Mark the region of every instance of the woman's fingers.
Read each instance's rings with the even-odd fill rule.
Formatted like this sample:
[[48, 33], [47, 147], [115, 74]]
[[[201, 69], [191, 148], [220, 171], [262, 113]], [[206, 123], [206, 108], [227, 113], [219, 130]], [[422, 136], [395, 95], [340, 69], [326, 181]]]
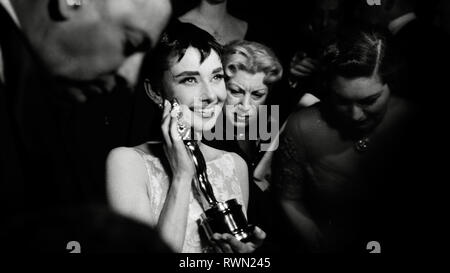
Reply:
[[308, 67], [301, 65], [303, 64], [299, 64], [294, 66], [290, 69], [292, 69], [299, 72], [308, 73], [312, 73], [314, 70]]
[[313, 66], [313, 69], [317, 69], [317, 68], [320, 64], [319, 60], [317, 59], [307, 58], [309, 59], [307, 59], [311, 66]]
[[310, 58], [306, 58], [298, 62], [292, 62], [291, 65], [290, 71], [292, 75], [303, 77], [307, 76], [317, 71], [318, 63], [319, 65], [318, 61]]
[[253, 233], [255, 239], [252, 241], [255, 245], [257, 247], [261, 246], [264, 241], [266, 237], [266, 233], [263, 230], [256, 226]]
[[260, 247], [263, 243], [266, 237], [266, 233], [258, 227], [255, 227], [252, 240], [250, 242], [244, 243], [240, 241], [231, 234], [214, 234], [213, 237], [214, 241], [220, 246], [223, 252], [228, 253], [249, 253], [254, 252], [256, 248]]
[[222, 249], [224, 253], [234, 253], [234, 251], [233, 251], [231, 246], [227, 243], [223, 241], [222, 240], [221, 245]]
[[213, 234], [211, 243], [216, 246], [219, 247], [220, 250], [217, 252], [222, 253], [234, 253], [233, 248], [228, 244], [227, 239], [223, 236], [226, 234], [220, 234], [216, 233], [214, 234]]
[[317, 61], [313, 59], [309, 58], [305, 58], [300, 64], [309, 69], [315, 71], [317, 68]]
[[233, 235], [229, 234], [223, 234], [223, 239], [225, 242], [223, 243], [227, 245], [236, 253], [246, 253], [251, 252], [255, 249], [249, 247], [249, 246], [242, 242], [236, 239]]
[[214, 249], [216, 253], [223, 253], [222, 249], [221, 248], [217, 243], [215, 240], [211, 240], [210, 243], [211, 245]]
[[170, 137], [173, 145], [180, 147], [184, 147], [180, 134], [178, 130], [178, 125], [181, 113], [180, 107], [172, 109], [172, 110], [170, 114], [170, 122], [169, 127]]
[[310, 73], [306, 73], [300, 72], [294, 69], [292, 69], [291, 68], [290, 73], [293, 75], [297, 77], [306, 77], [310, 75]]
[[172, 142], [169, 134], [170, 114], [172, 106], [171, 105], [167, 100], [164, 100], [164, 108], [162, 118], [161, 128], [165, 141], [168, 146], [172, 146]]

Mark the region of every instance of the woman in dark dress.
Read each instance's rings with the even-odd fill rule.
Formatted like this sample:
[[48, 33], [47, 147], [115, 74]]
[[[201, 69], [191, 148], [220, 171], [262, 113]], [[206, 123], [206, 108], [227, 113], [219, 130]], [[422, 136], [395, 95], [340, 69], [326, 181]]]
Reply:
[[401, 99], [391, 95], [388, 83], [393, 73], [385, 39], [381, 34], [370, 31], [350, 30], [344, 35], [339, 35], [337, 41], [328, 46], [323, 57], [324, 68], [323, 77], [326, 95], [321, 103], [299, 111], [291, 115], [281, 138], [279, 149], [276, 153], [274, 165], [274, 177], [278, 199], [291, 227], [308, 251], [364, 251], [374, 228], [378, 223], [375, 219], [380, 213], [377, 206], [382, 200], [382, 194], [385, 189], [386, 176], [393, 163], [389, 159], [402, 136], [411, 112], [411, 106]]

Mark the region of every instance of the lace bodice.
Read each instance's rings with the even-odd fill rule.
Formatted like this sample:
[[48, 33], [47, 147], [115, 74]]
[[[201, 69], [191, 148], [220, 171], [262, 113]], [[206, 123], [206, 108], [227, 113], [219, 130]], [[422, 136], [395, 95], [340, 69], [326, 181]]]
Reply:
[[[244, 214], [246, 211], [243, 201], [242, 193], [236, 170], [236, 164], [233, 157], [230, 153], [226, 153], [218, 158], [207, 163], [207, 174], [213, 188], [216, 197], [219, 202], [235, 198], [243, 205]], [[142, 156], [148, 173], [147, 187], [147, 191], [152, 211], [148, 212], [151, 214], [151, 224], [156, 225], [163, 207], [169, 188], [170, 182], [168, 177], [159, 158], [135, 148], [134, 150]], [[185, 240], [183, 245], [182, 252], [187, 253], [194, 253], [205, 252], [209, 249], [207, 243], [204, 238], [200, 236], [199, 227], [197, 222], [203, 212], [202, 206], [197, 192], [193, 190], [190, 197], [189, 210]]]

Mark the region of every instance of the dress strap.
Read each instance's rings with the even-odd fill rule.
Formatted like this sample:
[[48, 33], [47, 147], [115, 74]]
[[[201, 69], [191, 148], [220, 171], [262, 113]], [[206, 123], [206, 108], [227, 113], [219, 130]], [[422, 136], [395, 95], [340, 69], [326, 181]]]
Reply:
[[149, 165], [148, 160], [147, 158], [148, 154], [140, 149], [135, 147], [132, 148], [132, 149], [141, 156], [142, 159], [147, 171], [148, 177], [150, 179], [152, 173], [151, 168]]

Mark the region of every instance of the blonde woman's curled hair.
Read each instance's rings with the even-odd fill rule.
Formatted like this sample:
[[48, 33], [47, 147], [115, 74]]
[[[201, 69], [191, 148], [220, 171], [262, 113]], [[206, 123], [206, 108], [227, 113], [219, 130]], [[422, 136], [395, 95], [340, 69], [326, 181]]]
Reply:
[[225, 73], [228, 78], [232, 78], [238, 71], [243, 71], [251, 74], [255, 74], [262, 71], [265, 75], [263, 83], [269, 86], [280, 80], [282, 76], [283, 69], [278, 59], [271, 49], [266, 46], [256, 42], [242, 40], [240, 41], [233, 42], [225, 46], [222, 57]]

